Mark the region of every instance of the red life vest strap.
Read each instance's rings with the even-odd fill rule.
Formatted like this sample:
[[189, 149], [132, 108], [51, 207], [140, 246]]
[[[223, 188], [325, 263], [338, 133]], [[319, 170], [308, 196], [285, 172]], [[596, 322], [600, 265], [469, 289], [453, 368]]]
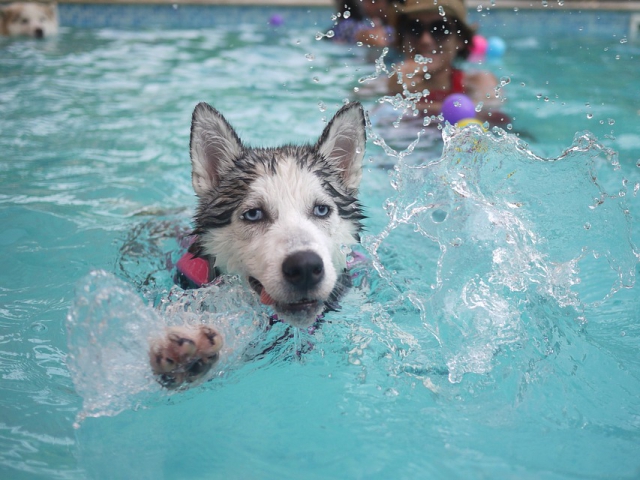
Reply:
[[447, 90], [438, 90], [430, 91], [428, 96], [425, 98], [429, 101], [434, 102], [442, 102], [445, 98], [454, 93], [465, 93], [465, 89], [463, 84], [465, 75], [464, 71], [457, 69], [452, 69], [451, 76], [451, 88]]
[[191, 253], [187, 252], [177, 261], [176, 266], [177, 270], [197, 286], [200, 287], [210, 282], [209, 275], [209, 262], [205, 259], [193, 256]]

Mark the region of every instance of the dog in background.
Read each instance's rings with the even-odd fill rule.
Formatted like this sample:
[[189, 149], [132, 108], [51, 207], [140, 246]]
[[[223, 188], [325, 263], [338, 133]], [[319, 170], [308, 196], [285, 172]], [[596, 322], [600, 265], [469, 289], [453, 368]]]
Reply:
[[26, 36], [36, 38], [43, 38], [58, 34], [58, 18], [57, 3], [16, 2], [9, 4], [0, 7], [0, 34], [6, 36]]
[[[208, 273], [204, 278], [210, 281], [220, 274], [240, 275], [265, 305], [270, 305], [280, 320], [300, 328], [311, 326], [324, 311], [331, 310], [351, 283], [347, 267], [348, 247], [358, 243], [363, 215], [357, 196], [362, 173], [366, 139], [364, 111], [360, 103], [351, 103], [341, 108], [327, 125], [315, 145], [287, 145], [276, 148], [251, 148], [244, 145], [234, 130], [221, 114], [205, 102], [195, 107], [192, 119], [190, 147], [193, 186], [199, 201], [195, 217], [194, 242], [187, 255], [203, 264]], [[149, 352], [151, 365], [161, 384], [169, 388], [192, 382], [203, 376], [217, 360], [223, 339], [211, 326], [170, 328], [162, 339], [152, 344]]]

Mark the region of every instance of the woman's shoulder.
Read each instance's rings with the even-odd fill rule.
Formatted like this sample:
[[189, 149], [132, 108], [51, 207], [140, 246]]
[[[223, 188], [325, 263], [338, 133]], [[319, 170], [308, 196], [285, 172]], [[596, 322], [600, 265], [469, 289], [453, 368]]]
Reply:
[[474, 69], [464, 70], [464, 77], [466, 81], [471, 82], [475, 84], [490, 84], [495, 85], [499, 82], [496, 77], [492, 72], [485, 70]]
[[475, 100], [482, 100], [494, 96], [498, 85], [498, 80], [492, 72], [484, 70], [469, 70], [464, 72], [464, 77], [463, 81], [465, 93]]

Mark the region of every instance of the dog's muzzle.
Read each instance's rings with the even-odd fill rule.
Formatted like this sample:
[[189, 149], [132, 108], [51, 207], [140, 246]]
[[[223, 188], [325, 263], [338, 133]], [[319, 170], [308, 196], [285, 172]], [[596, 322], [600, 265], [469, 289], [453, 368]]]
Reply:
[[321, 257], [316, 253], [312, 251], [299, 251], [287, 257], [282, 264], [282, 271], [284, 279], [297, 291], [302, 292], [308, 292], [317, 286], [324, 279], [324, 265]]
[[314, 291], [325, 277], [325, 272], [323, 260], [318, 254], [312, 251], [300, 251], [287, 256], [281, 266], [283, 278], [293, 294], [289, 297], [298, 297], [293, 301], [275, 301], [255, 277], [249, 277], [249, 282], [251, 286], [260, 296], [261, 303], [274, 306], [275, 310], [281, 313], [308, 315], [315, 316], [323, 300], [318, 299]]

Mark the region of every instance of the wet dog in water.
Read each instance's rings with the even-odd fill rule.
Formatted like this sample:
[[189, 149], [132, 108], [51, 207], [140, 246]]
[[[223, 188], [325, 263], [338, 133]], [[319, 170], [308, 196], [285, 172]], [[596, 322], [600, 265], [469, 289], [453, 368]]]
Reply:
[[[366, 142], [364, 112], [359, 102], [343, 106], [328, 124], [315, 145], [288, 145], [276, 148], [250, 148], [244, 145], [234, 130], [221, 114], [206, 103], [199, 103], [193, 111], [190, 146], [193, 186], [199, 201], [195, 217], [195, 241], [187, 254], [205, 268], [205, 279], [210, 281], [218, 274], [235, 274], [246, 280], [247, 286], [255, 291], [262, 303], [271, 306], [280, 320], [301, 328], [310, 326], [324, 310], [331, 308], [351, 283], [346, 268], [345, 248], [358, 242], [363, 216], [357, 197]], [[162, 384], [170, 388], [199, 379], [216, 362], [223, 339], [211, 326], [170, 328], [162, 339], [151, 345], [150, 354], [152, 368]]]
[[37, 38], [44, 38], [57, 34], [58, 28], [58, 24], [57, 3], [16, 2], [6, 5], [0, 6], [0, 34], [6, 36], [27, 36]]

